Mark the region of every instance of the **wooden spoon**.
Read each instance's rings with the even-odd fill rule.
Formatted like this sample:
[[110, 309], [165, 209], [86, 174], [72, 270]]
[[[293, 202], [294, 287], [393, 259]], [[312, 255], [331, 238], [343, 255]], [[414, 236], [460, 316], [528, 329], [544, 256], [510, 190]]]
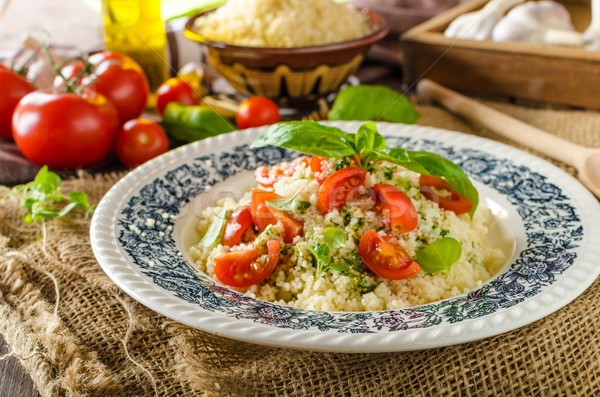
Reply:
[[600, 198], [600, 148], [590, 148], [575, 144], [520, 121], [440, 85], [428, 79], [421, 79], [416, 86], [417, 92], [420, 98], [433, 100], [452, 112], [461, 116], [468, 120], [475, 121], [487, 127], [497, 133], [555, 159], [570, 165], [576, 168], [581, 181], [596, 197]]

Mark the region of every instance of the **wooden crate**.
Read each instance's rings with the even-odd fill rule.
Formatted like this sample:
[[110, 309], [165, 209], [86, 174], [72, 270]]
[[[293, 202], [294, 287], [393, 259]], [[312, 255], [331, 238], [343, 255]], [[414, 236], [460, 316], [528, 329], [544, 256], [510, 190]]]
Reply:
[[[493, 97], [514, 98], [581, 107], [600, 109], [600, 51], [590, 51], [580, 48], [502, 42], [463, 40], [445, 37], [442, 32], [458, 15], [480, 9], [486, 4], [488, 0], [473, 0], [461, 4], [408, 31], [403, 37], [403, 46], [405, 61], [405, 81], [409, 87], [422, 78], [426, 77], [459, 91]], [[568, 1], [560, 1], [569, 9], [576, 30], [583, 31], [591, 21], [590, 0]]]

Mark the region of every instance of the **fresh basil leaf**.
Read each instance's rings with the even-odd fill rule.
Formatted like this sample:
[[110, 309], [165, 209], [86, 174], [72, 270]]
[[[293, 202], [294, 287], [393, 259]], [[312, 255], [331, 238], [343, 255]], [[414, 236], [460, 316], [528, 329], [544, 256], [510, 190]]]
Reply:
[[81, 210], [86, 209], [89, 207], [88, 196], [84, 193], [80, 191], [74, 191], [70, 193], [69, 194], [69, 199], [71, 203], [75, 203], [77, 207], [76, 208]]
[[227, 210], [222, 210], [215, 218], [202, 239], [200, 243], [206, 248], [209, 248], [220, 242], [222, 233], [227, 221]]
[[367, 149], [380, 150], [386, 148], [386, 143], [385, 138], [377, 132], [376, 123], [368, 123], [360, 126], [356, 134], [355, 139], [355, 146], [356, 150], [360, 153], [363, 149]]
[[333, 104], [329, 114], [329, 120], [379, 120], [412, 124], [416, 122], [419, 117], [419, 114], [409, 100], [402, 94], [388, 87], [380, 85], [359, 85], [357, 86], [350, 86], [339, 92]]
[[345, 132], [337, 128], [322, 125], [316, 122], [310, 121], [290, 121], [275, 124], [270, 127], [257, 139], [252, 143], [251, 147], [256, 148], [271, 145], [295, 150], [306, 154], [329, 158], [334, 157], [354, 156], [356, 153], [352, 145], [354, 141], [354, 135]]
[[459, 193], [466, 197], [473, 204], [473, 208], [468, 214], [472, 217], [479, 203], [479, 197], [478, 192], [462, 169], [456, 164], [445, 158], [434, 153], [423, 151], [411, 151], [401, 148], [390, 148], [377, 151], [379, 159], [400, 165], [412, 171], [429, 176], [444, 177], [447, 182]]
[[315, 256], [318, 260], [324, 264], [329, 264], [330, 260], [329, 253], [330, 255], [330, 250], [328, 245], [324, 243], [323, 243], [318, 246], [314, 252]]
[[350, 268], [350, 264], [343, 262], [339, 263], [333, 263], [329, 265], [329, 268], [341, 272], [348, 270]]
[[429, 273], [436, 273], [445, 270], [449, 270], [454, 263], [459, 260], [462, 252], [462, 248], [460, 244], [456, 239], [449, 237], [444, 237], [429, 245], [419, 251], [416, 258], [416, 261], [423, 270]]
[[337, 228], [333, 227], [326, 227], [323, 233], [324, 238], [325, 242], [331, 250], [340, 248], [344, 246], [347, 240], [346, 234], [341, 230]]

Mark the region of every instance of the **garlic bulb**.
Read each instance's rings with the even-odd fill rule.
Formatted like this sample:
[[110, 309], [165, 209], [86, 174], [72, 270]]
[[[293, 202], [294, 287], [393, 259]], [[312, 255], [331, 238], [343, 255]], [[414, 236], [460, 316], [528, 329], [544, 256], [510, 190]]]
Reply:
[[516, 5], [521, 3], [525, 0], [492, 0], [484, 6], [481, 10], [464, 14], [453, 20], [443, 34], [447, 37], [450, 37], [462, 39], [483, 40], [491, 38], [493, 28], [502, 18], [507, 11]]
[[533, 43], [575, 46], [583, 46], [583, 37], [580, 33], [576, 32], [571, 22], [570, 14], [562, 4], [554, 1], [547, 1], [531, 2], [531, 1], [517, 6], [507, 13], [505, 17], [497, 23], [492, 32], [492, 39], [499, 42], [514, 41]]

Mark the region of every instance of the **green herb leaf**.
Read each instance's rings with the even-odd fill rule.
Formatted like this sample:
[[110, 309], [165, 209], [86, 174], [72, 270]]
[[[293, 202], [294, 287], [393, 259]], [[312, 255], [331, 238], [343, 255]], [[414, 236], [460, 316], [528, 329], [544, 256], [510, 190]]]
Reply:
[[[89, 204], [87, 195], [82, 192], [72, 192], [67, 196], [63, 195], [60, 185], [62, 181], [59, 175], [50, 171], [47, 166], [43, 166], [38, 173], [32, 182], [16, 186], [11, 189], [5, 188], [6, 191], [22, 200], [21, 205], [28, 213], [24, 217], [24, 222], [29, 223], [38, 222], [39, 220], [56, 218], [64, 216], [75, 209], [87, 211], [86, 216], [95, 208]], [[61, 208], [58, 204], [67, 200], [70, 202]]]
[[323, 233], [324, 238], [325, 242], [331, 250], [340, 248], [344, 246], [347, 240], [346, 234], [341, 230], [337, 228], [333, 227], [326, 227]]
[[350, 268], [350, 264], [343, 262], [339, 263], [333, 263], [329, 265], [330, 268], [337, 271], [342, 272], [347, 270]]
[[209, 248], [217, 244], [221, 241], [221, 237], [225, 226], [227, 222], [227, 210], [222, 210], [215, 218], [202, 239], [200, 243], [206, 248]]
[[327, 244], [323, 243], [318, 246], [314, 252], [315, 255], [317, 259], [321, 262], [326, 265], [329, 264], [330, 258], [329, 259], [330, 250], [329, 246]]
[[345, 132], [337, 128], [322, 125], [316, 122], [308, 121], [292, 121], [277, 123], [268, 128], [259, 138], [252, 143], [251, 147], [256, 148], [270, 145], [282, 147], [295, 150], [306, 154], [329, 158], [336, 157], [352, 156], [357, 154], [352, 145], [354, 141], [354, 135]]
[[291, 212], [293, 211], [293, 204], [294, 200], [289, 198], [277, 198], [275, 199], [270, 199], [265, 201], [265, 204], [269, 207], [277, 210]]
[[420, 250], [417, 254], [416, 261], [422, 269], [428, 273], [436, 273], [445, 270], [447, 270], [454, 284], [461, 290], [463, 289], [455, 281], [451, 272], [451, 266], [459, 260], [462, 252], [461, 244], [453, 238], [449, 237], [444, 237]]
[[360, 85], [356, 86], [350, 86], [339, 92], [332, 106], [329, 116], [329, 120], [369, 120], [397, 122], [409, 124], [415, 123], [419, 117], [419, 114], [407, 98], [402, 94], [388, 87], [380, 85]]
[[367, 149], [380, 150], [386, 148], [386, 143], [385, 138], [377, 132], [376, 123], [367, 123], [360, 126], [356, 134], [355, 139], [355, 144], [356, 150], [360, 153], [363, 149]]
[[421, 174], [439, 177], [444, 177], [447, 182], [459, 193], [465, 196], [473, 205], [473, 209], [468, 213], [472, 217], [478, 205], [479, 199], [478, 193], [468, 177], [460, 167], [449, 160], [434, 153], [423, 151], [411, 151], [401, 148], [391, 148], [378, 150], [379, 159], [401, 165], [410, 170]]

